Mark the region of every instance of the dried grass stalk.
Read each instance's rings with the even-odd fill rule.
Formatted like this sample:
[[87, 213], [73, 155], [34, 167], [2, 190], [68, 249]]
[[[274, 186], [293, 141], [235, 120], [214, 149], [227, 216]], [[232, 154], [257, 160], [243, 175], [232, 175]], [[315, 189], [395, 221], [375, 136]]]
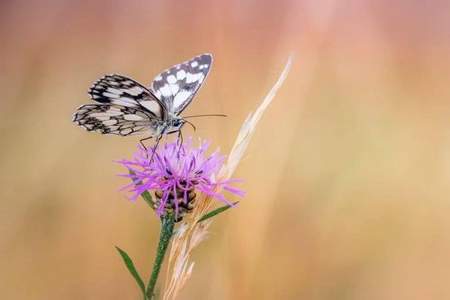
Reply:
[[[192, 213], [179, 227], [173, 238], [168, 261], [168, 269], [163, 298], [165, 300], [172, 300], [176, 298], [180, 291], [187, 281], [192, 273], [194, 263], [189, 260], [192, 250], [202, 241], [206, 238], [211, 221], [211, 219], [198, 223], [198, 220], [209, 211], [212, 205], [212, 198], [204, 195], [198, 195], [199, 197], [197, 204]], [[292, 57], [289, 57], [284, 69], [278, 80], [253, 114], [251, 112], [242, 125], [233, 147], [229, 155], [226, 163], [219, 173], [220, 179], [229, 179], [236, 169], [247, 148], [256, 128], [258, 122], [288, 75], [292, 62]]]

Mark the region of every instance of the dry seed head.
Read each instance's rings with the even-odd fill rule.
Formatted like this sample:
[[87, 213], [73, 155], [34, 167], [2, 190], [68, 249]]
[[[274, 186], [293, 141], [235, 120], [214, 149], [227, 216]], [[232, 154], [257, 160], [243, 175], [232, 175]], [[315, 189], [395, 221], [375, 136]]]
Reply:
[[[174, 300], [191, 275], [194, 263], [190, 261], [191, 252], [206, 236], [211, 220], [199, 223], [197, 222], [203, 214], [207, 212], [212, 202], [211, 196], [207, 196], [196, 205], [191, 217], [186, 222], [182, 223], [183, 229], [179, 234], [175, 235], [172, 244], [169, 260], [167, 277], [163, 300]], [[257, 125], [263, 114], [286, 78], [292, 62], [292, 57], [289, 57], [288, 61], [279, 79], [254, 113], [250, 114], [243, 124], [226, 163], [219, 172], [218, 178], [227, 179], [231, 177], [243, 156]]]

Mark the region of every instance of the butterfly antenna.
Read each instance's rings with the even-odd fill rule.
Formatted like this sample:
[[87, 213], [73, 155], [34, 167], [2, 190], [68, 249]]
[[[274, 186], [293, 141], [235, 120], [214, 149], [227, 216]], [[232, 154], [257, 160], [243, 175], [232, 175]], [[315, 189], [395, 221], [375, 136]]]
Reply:
[[203, 117], [207, 117], [211, 116], [218, 117], [227, 117], [227, 115], [223, 114], [205, 114], [201, 115], [194, 115], [182, 117], [185, 119], [188, 118]]

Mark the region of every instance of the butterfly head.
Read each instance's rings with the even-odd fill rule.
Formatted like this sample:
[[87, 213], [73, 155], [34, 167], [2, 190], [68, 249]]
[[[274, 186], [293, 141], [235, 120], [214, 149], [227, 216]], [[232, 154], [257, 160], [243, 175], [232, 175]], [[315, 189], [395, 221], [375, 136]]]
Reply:
[[172, 118], [168, 123], [167, 133], [179, 132], [186, 122], [187, 121], [182, 118], [178, 117], [174, 118]]

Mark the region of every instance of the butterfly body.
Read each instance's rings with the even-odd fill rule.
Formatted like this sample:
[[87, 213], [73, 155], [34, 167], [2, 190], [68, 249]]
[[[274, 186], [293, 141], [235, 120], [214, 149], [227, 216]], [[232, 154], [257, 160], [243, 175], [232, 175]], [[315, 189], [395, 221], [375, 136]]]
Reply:
[[77, 109], [73, 117], [75, 123], [89, 131], [94, 131], [104, 134], [113, 134], [124, 136], [145, 133], [159, 140], [163, 135], [172, 133], [179, 132], [186, 122], [180, 114], [191, 102], [207, 75], [211, 66], [212, 58], [211, 54], [202, 54], [180, 64], [174, 66], [157, 75], [153, 81], [151, 87], [147, 88], [134, 80], [125, 76], [115, 74], [107, 75], [95, 82], [89, 91], [90, 98], [97, 103], [83, 105]]
[[151, 131], [155, 132], [154, 136], [161, 136], [165, 134], [169, 134], [177, 132], [179, 132], [186, 122], [184, 119], [177, 116], [172, 116], [174, 117], [168, 117], [170, 118], [165, 121], [161, 121], [157, 123], [151, 125]]

